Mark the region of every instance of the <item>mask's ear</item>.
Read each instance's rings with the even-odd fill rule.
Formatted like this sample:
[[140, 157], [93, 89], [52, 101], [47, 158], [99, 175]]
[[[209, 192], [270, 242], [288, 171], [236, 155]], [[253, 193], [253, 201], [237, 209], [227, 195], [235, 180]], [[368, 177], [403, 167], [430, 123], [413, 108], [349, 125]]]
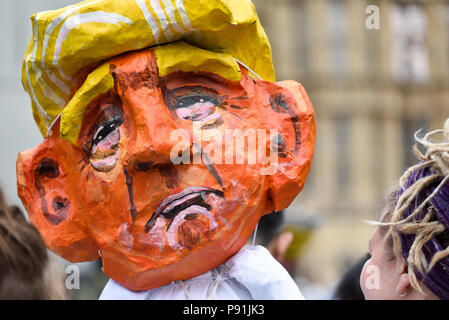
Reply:
[[80, 198], [81, 182], [81, 169], [84, 164], [81, 149], [64, 140], [59, 137], [59, 124], [53, 128], [52, 135], [45, 139], [38, 147], [19, 153], [16, 166], [17, 172], [18, 194], [22, 201], [31, 221], [39, 230], [47, 246], [53, 251], [64, 258], [72, 262], [88, 261], [98, 259], [98, 249], [91, 236], [82, 215], [89, 214], [82, 209], [83, 202]]
[[258, 89], [264, 91], [259, 96], [269, 101], [262, 104], [271, 108], [273, 119], [272, 121], [266, 120], [270, 123], [270, 128], [277, 128], [278, 134], [272, 138], [272, 144], [278, 152], [277, 161], [277, 165], [272, 166], [274, 170], [270, 175], [270, 186], [269, 193], [274, 206], [274, 210], [277, 212], [287, 207], [292, 202], [303, 187], [310, 169], [314, 152], [316, 131], [315, 114], [311, 103], [303, 87], [297, 82], [291, 80], [276, 83], [264, 82], [257, 82]]

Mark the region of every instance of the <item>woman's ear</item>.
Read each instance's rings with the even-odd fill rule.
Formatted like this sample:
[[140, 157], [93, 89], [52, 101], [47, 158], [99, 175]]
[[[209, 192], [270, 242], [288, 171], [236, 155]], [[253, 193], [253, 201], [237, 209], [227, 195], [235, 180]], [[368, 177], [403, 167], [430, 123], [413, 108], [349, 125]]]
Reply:
[[314, 110], [305, 90], [299, 83], [291, 80], [276, 83], [266, 82], [258, 82], [257, 86], [259, 91], [258, 95], [268, 101], [261, 104], [271, 109], [272, 118], [266, 120], [268, 127], [276, 129], [277, 133], [271, 137], [271, 151], [275, 150], [277, 154], [275, 161], [270, 161], [271, 170], [268, 171], [270, 176], [270, 185], [269, 192], [275, 211], [279, 211], [287, 207], [292, 202], [303, 187], [310, 169], [315, 147], [316, 126]]
[[59, 138], [59, 134], [53, 130], [53, 135], [44, 140], [38, 147], [19, 153], [16, 165], [17, 175], [18, 194], [22, 201], [31, 221], [39, 230], [47, 246], [56, 253], [73, 262], [98, 259], [98, 250], [83, 220], [79, 215], [83, 214], [82, 201], [79, 190], [82, 188], [81, 169], [84, 163], [81, 150], [65, 140]]
[[398, 299], [409, 300], [417, 300], [438, 299], [430, 291], [423, 286], [422, 290], [416, 289], [411, 283], [410, 277], [408, 273], [408, 266], [406, 262], [402, 259], [399, 260], [397, 270], [399, 270], [399, 280], [396, 287], [396, 295]]
[[396, 294], [399, 300], [400, 299], [406, 299], [406, 296], [411, 293], [410, 289], [414, 289], [412, 288], [410, 281], [407, 264], [401, 258], [398, 264], [397, 270], [399, 270], [399, 280], [396, 287]]

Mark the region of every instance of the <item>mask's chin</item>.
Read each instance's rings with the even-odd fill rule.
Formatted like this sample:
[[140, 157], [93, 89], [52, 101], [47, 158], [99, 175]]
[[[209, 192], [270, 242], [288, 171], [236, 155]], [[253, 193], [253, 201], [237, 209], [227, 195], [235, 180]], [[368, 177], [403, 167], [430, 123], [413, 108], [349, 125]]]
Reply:
[[[210, 210], [197, 204], [193, 204], [179, 211], [171, 220], [163, 215], [158, 216], [149, 233], [143, 232], [143, 224], [130, 226], [130, 230], [135, 240], [133, 249], [126, 252], [126, 259], [123, 260], [124, 246], [110, 248], [105, 256], [103, 268], [105, 273], [131, 290], [147, 290], [166, 285], [175, 280], [184, 280], [200, 275], [217, 267], [231, 257], [244, 245], [260, 217], [260, 208], [248, 206], [241, 198], [226, 199], [212, 192], [206, 195], [206, 203], [211, 206]], [[173, 237], [171, 241], [168, 237]]]

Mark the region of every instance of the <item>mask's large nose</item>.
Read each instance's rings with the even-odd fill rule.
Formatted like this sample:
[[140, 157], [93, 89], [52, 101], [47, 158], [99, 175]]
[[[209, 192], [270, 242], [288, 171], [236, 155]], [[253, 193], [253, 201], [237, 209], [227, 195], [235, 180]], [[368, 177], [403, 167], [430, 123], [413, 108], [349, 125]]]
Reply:
[[[147, 50], [141, 52], [130, 54], [113, 59], [110, 64], [113, 74], [126, 118], [123, 128], [125, 132], [125, 138], [122, 142], [126, 150], [125, 165], [129, 170], [137, 170], [142, 171], [165, 166], [172, 164], [171, 155], [175, 146], [179, 146], [179, 140], [190, 141], [189, 137], [191, 128], [181, 126], [188, 125], [181, 121], [177, 121], [165, 102], [164, 95], [164, 84], [159, 77], [158, 70], [152, 51]], [[185, 148], [190, 148], [190, 143], [185, 143]], [[180, 134], [186, 136], [181, 139]]]
[[183, 148], [190, 148], [190, 140], [188, 130], [179, 126], [174, 117], [167, 108], [162, 98], [157, 99], [153, 96], [146, 96], [145, 92], [133, 93], [135, 99], [129, 100], [125, 108], [132, 110], [132, 117], [129, 119], [130, 125], [125, 129], [128, 130], [127, 141], [122, 142], [127, 144], [127, 156], [133, 168], [138, 169], [168, 165], [172, 163], [172, 154], [180, 141], [186, 142]]

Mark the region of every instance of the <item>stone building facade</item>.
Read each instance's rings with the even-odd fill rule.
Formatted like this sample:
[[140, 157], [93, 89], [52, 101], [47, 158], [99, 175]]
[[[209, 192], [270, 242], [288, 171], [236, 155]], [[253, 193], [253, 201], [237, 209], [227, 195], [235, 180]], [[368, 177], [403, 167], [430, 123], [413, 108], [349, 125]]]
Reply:
[[[379, 205], [385, 191], [396, 182], [404, 169], [415, 161], [412, 151], [413, 133], [420, 128], [427, 130], [441, 127], [445, 118], [449, 116], [449, 1], [435, 0], [400, 1], [376, 0], [255, 0], [256, 7], [271, 42], [278, 80], [295, 79], [304, 85], [315, 108], [317, 117], [317, 140], [315, 157], [309, 179], [303, 192], [288, 210], [289, 219], [304, 224], [311, 219], [317, 221], [312, 236], [299, 257], [298, 274], [307, 277], [312, 281], [327, 285], [335, 281], [348, 265], [367, 251], [367, 243], [372, 230], [363, 220], [376, 218]], [[366, 25], [367, 19], [379, 12], [379, 26], [370, 30]]]

